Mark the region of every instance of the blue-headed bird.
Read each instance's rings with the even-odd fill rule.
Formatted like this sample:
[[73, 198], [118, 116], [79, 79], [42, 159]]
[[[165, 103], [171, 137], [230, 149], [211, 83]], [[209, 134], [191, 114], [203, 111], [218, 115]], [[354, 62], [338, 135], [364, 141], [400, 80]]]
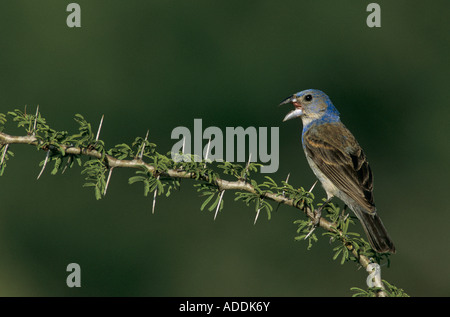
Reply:
[[327, 193], [327, 201], [316, 212], [316, 221], [320, 220], [320, 214], [323, 207], [335, 196], [342, 200], [355, 214], [360, 221], [372, 248], [379, 253], [395, 253], [395, 247], [376, 210], [373, 194], [373, 175], [365, 154], [353, 135], [340, 120], [340, 114], [326, 94], [319, 90], [309, 89], [297, 93], [284, 100], [280, 105], [292, 103], [295, 108], [285, 116], [284, 121], [300, 117], [303, 124], [302, 136], [301, 136], [303, 148], [309, 165]]

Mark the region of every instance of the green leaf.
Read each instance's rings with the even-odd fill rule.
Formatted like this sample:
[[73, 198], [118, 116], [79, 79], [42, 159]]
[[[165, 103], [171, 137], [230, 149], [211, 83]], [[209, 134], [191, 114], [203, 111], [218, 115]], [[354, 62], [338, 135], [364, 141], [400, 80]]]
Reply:
[[[342, 248], [340, 246], [335, 254], [334, 253], [333, 260], [336, 260], [341, 252], [342, 252]], [[335, 250], [334, 248], [333, 250]]]
[[137, 182], [143, 182], [147, 180], [147, 178], [142, 176], [133, 176], [129, 178], [128, 182], [129, 184], [133, 184]]
[[200, 210], [203, 211], [204, 209], [212, 199], [215, 195], [213, 194], [211, 195], [209, 195], [202, 204]]
[[101, 192], [99, 187], [97, 185], [95, 188], [95, 196], [97, 200], [100, 200], [101, 198]]
[[214, 200], [213, 204], [207, 209], [210, 211], [216, 210], [214, 209], [216, 208], [218, 204], [220, 199], [220, 195], [218, 194], [214, 196], [216, 196], [215, 202]]

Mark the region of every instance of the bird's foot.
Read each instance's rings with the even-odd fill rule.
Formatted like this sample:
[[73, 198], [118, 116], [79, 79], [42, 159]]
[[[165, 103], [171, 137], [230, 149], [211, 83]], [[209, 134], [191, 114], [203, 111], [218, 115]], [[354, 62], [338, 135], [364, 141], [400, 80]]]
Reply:
[[314, 218], [313, 223], [314, 227], [316, 227], [320, 224], [320, 220], [322, 212], [322, 208], [324, 205], [321, 206], [321, 207], [314, 211]]
[[316, 228], [319, 226], [320, 222], [321, 215], [322, 209], [322, 205], [320, 208], [314, 211], [314, 218], [312, 221], [312, 227], [309, 233], [305, 236], [305, 240], [309, 238]]
[[314, 216], [313, 223], [316, 228], [320, 223], [320, 220], [323, 208], [329, 204], [333, 197], [334, 196], [332, 196], [328, 198], [318, 209], [314, 211]]
[[320, 225], [320, 221], [323, 208], [331, 201], [332, 197], [330, 197], [316, 210], [314, 210], [314, 216], [312, 220], [312, 228], [309, 233], [305, 236], [305, 240], [309, 238], [316, 228]]

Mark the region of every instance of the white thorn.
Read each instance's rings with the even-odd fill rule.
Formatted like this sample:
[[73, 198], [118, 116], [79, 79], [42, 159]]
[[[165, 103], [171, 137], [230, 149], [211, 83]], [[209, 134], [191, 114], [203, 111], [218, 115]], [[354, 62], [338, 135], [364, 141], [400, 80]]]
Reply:
[[[290, 176], [290, 173], [288, 173], [285, 183], [287, 184]], [[284, 196], [285, 196], [285, 192], [284, 189], [282, 193], [283, 195]]]
[[261, 199], [260, 203], [260, 207], [257, 211], [254, 221], [254, 225], [255, 225], [259, 216], [260, 212], [262, 208], [262, 204], [261, 206], [263, 199]]
[[139, 158], [142, 160], [143, 155], [146, 144], [147, 138], [148, 140], [149, 131], [148, 129], [143, 143], [143, 145], [139, 155]]
[[104, 191], [103, 195], [105, 196], [107, 191], [108, 186], [109, 184], [113, 169], [113, 167], [111, 167], [109, 171], [108, 177], [107, 180]]
[[206, 161], [208, 158], [208, 156], [210, 148], [211, 141], [211, 137], [210, 136], [208, 143], [205, 157], [205, 162], [204, 167], [205, 169], [207, 164]]
[[5, 157], [6, 155], [7, 150], [9, 146], [9, 144], [6, 144], [5, 148], [4, 149], [2, 157], [0, 163], [0, 165], [2, 165]]
[[221, 204], [222, 200], [225, 190], [223, 190], [220, 195], [219, 201], [215, 212], [214, 219], [215, 220]]
[[47, 164], [50, 153], [50, 151], [47, 151], [47, 154], [42, 168], [37, 178], [37, 180], [39, 179], [43, 172]]
[[103, 114], [99, 125], [99, 126], [96, 137], [96, 142], [98, 141], [102, 125], [104, 117], [104, 116]]
[[344, 216], [343, 222], [345, 222], [349, 216], [349, 214], [348, 214]]
[[286, 182], [287, 184], [290, 176], [290, 173], [288, 173], [285, 183]]
[[313, 233], [316, 228], [316, 226], [314, 226], [309, 233], [305, 236], [304, 240], [308, 239], [311, 234]]
[[254, 224], [255, 225], [258, 218], [259, 216], [260, 210], [259, 208], [255, 217]]
[[[152, 214], [154, 214], [156, 201], [157, 189], [157, 188], [156, 186], [154, 193], [153, 201], [152, 206]], [[160, 175], [158, 175], [157, 180], [161, 179], [160, 178]]]
[[36, 113], [33, 127], [33, 131], [32, 135], [34, 136], [36, 132], [37, 119], [39, 112], [39, 105], [37, 105]]
[[61, 174], [64, 174], [68, 166], [69, 166], [72, 159], [72, 156], [69, 156], [69, 157], [66, 164], [65, 165]]
[[250, 151], [249, 157], [245, 170], [244, 174], [244, 178], [246, 178], [246, 175], [248, 171], [249, 166], [251, 159], [252, 154]]
[[317, 179], [310, 189], [309, 192], [313, 192], [312, 191], [316, 185], [318, 181]]
[[246, 169], [247, 171], [251, 160], [252, 155], [251, 151], [249, 154], [249, 158], [246, 166]]

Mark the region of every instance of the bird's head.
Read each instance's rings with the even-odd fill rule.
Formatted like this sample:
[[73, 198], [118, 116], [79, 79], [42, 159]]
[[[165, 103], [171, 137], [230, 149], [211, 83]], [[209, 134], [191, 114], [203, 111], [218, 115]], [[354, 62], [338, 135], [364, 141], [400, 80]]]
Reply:
[[305, 125], [315, 120], [324, 118], [334, 119], [339, 120], [339, 113], [332, 103], [328, 96], [322, 91], [314, 89], [309, 89], [297, 93], [284, 100], [280, 105], [291, 103], [294, 105], [295, 109], [289, 112], [284, 118], [283, 122], [294, 118], [301, 117], [304, 124]]

